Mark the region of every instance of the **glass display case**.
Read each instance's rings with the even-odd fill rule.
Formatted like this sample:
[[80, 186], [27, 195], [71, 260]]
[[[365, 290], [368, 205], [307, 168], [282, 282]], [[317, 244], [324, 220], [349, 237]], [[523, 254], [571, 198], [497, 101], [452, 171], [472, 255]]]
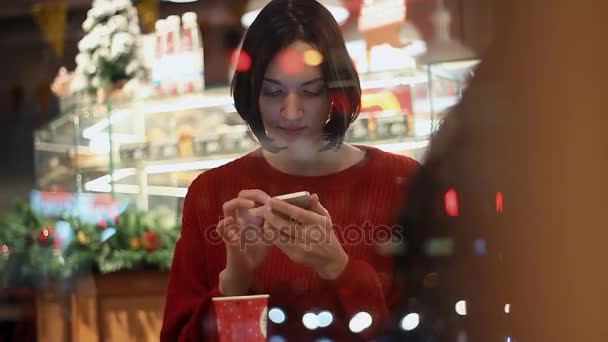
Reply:
[[[250, 137], [247, 127], [236, 111], [228, 88], [219, 88], [193, 94], [171, 97], [134, 100], [113, 100], [101, 105], [87, 98], [78, 99], [65, 106], [63, 115], [35, 133], [37, 189], [45, 191], [86, 192], [108, 193], [130, 199], [131, 205], [144, 209], [164, 206], [177, 211], [191, 181], [204, 170], [220, 166], [256, 148], [257, 144]], [[374, 146], [386, 151], [407, 155], [420, 160], [428, 143], [429, 136], [438, 125], [445, 110], [457, 103], [477, 62], [464, 61], [429, 65], [420, 68], [361, 74], [362, 106], [360, 115], [347, 132], [347, 142]]]

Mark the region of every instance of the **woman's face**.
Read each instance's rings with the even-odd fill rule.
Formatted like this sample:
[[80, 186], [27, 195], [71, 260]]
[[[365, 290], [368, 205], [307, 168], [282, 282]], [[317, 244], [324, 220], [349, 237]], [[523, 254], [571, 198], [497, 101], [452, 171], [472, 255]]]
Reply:
[[[296, 41], [277, 54], [270, 63], [266, 71], [262, 85], [259, 100], [259, 106], [263, 123], [267, 133], [279, 147], [294, 147], [298, 145], [303, 146], [318, 147], [323, 141], [323, 130], [330, 108], [330, 102], [326, 85], [322, 75], [321, 67], [310, 62], [315, 56], [319, 57], [313, 46], [301, 41]], [[320, 58], [315, 58], [318, 63]]]

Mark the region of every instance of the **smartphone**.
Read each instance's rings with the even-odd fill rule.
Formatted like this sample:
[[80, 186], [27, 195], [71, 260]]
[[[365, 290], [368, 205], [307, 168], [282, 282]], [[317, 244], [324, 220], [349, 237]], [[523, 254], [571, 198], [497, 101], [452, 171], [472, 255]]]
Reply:
[[303, 209], [310, 209], [311, 205], [311, 197], [309, 191], [303, 191], [277, 196], [274, 198], [282, 200], [292, 205], [299, 207]]
[[[311, 199], [309, 191], [302, 191], [300, 192], [291, 193], [273, 197], [282, 200], [292, 205], [299, 207], [303, 209], [309, 210], [311, 206]], [[285, 219], [290, 219], [287, 214], [273, 210], [274, 214], [281, 216]]]

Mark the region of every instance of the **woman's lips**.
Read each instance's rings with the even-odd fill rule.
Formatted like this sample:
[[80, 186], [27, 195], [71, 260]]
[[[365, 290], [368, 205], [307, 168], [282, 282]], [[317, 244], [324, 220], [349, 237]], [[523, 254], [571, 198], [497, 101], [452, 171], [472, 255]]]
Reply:
[[296, 136], [303, 132], [306, 127], [279, 127], [280, 130], [285, 134], [289, 136]]

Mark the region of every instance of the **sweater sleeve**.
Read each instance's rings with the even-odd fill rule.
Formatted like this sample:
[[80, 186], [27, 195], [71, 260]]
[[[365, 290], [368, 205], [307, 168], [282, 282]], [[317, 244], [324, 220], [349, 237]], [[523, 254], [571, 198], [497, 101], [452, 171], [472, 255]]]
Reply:
[[221, 295], [217, 286], [210, 287], [205, 277], [208, 271], [205, 259], [203, 254], [209, 243], [203, 236], [203, 227], [211, 227], [216, 224], [210, 215], [201, 215], [201, 208], [199, 204], [202, 194], [196, 181], [190, 186], [184, 202], [181, 235], [176, 245], [168, 285], [163, 324], [160, 341], [217, 341], [216, 323], [212, 308], [212, 298]]

